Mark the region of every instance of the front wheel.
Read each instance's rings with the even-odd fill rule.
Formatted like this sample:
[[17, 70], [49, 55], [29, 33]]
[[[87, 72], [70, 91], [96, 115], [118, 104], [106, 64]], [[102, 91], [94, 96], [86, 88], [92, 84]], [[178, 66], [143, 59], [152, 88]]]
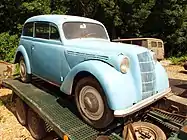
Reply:
[[103, 90], [98, 82], [95, 78], [90, 77], [86, 77], [78, 81], [78, 82], [75, 88], [75, 98], [77, 107], [83, 119], [89, 124], [95, 128], [104, 128], [110, 124], [113, 120], [114, 118], [113, 111], [109, 109]]

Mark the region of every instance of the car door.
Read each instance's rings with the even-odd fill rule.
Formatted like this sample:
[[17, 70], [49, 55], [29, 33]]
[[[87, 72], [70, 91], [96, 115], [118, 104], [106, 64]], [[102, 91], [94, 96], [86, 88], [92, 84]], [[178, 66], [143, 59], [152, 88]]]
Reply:
[[[44, 79], [53, 83], [53, 84], [60, 85], [61, 81], [61, 71], [60, 60], [60, 56], [62, 52], [61, 50], [62, 46], [58, 30], [56, 26], [48, 22], [35, 22], [35, 34], [32, 49], [32, 69], [34, 74]], [[52, 31], [53, 29], [53, 33], [52, 35]]]
[[31, 62], [31, 48], [33, 44], [33, 27], [34, 23], [33, 22], [29, 22], [25, 24], [23, 29], [22, 34], [19, 45], [25, 46], [24, 47], [27, 53], [29, 59]]

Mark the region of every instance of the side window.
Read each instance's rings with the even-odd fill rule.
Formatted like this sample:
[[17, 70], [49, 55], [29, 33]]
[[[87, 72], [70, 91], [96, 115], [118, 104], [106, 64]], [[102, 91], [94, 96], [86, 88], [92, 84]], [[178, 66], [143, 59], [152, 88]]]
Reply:
[[50, 27], [50, 39], [55, 40], [60, 40], [60, 37], [57, 27], [51, 24]]
[[146, 47], [147, 49], [148, 47], [148, 41], [147, 40], [143, 40], [142, 42], [142, 46]]
[[49, 23], [44, 23], [40, 22], [42, 23], [38, 22], [36, 23], [35, 24], [35, 37], [38, 38], [49, 39]]
[[161, 48], [163, 47], [162, 42], [158, 42], [158, 47]]
[[28, 36], [33, 37], [33, 23], [26, 23], [24, 26], [24, 27], [22, 35], [24, 36]]
[[153, 47], [157, 47], [157, 42], [153, 41], [151, 43], [152, 48]]

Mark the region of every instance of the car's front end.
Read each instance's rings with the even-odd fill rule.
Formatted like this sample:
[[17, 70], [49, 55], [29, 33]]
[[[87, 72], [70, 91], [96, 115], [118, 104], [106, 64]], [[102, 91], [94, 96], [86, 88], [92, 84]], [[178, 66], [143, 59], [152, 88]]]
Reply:
[[[162, 65], [158, 62], [152, 52], [145, 48], [136, 46], [134, 45], [118, 43], [114, 43], [107, 41], [96, 40], [90, 39], [81, 39], [72, 41], [68, 44], [68, 48], [72, 48], [66, 52], [66, 57], [72, 69], [76, 68], [78, 64], [87, 62], [89, 69], [83, 71], [88, 71], [96, 77], [100, 83], [107, 97], [108, 103], [110, 108], [114, 111], [114, 116], [119, 117], [126, 116], [135, 112], [153, 103], [166, 95], [170, 91], [168, 79], [166, 72]], [[92, 63], [93, 59], [95, 61], [100, 61], [100, 63]]]
[[[152, 104], [170, 92], [169, 84], [167, 75], [165, 69], [161, 65], [156, 59], [155, 55], [152, 55], [151, 51], [143, 47], [122, 43], [118, 43], [110, 42], [107, 34], [101, 24], [96, 23], [76, 22], [71, 23], [64, 23], [63, 25], [64, 33], [63, 38], [64, 42], [63, 42], [66, 47], [65, 54], [68, 63], [71, 70], [71, 72], [65, 77], [64, 82], [61, 87], [61, 90], [65, 93], [71, 94], [72, 87], [74, 78], [81, 72], [86, 72], [90, 74], [97, 79], [103, 90], [105, 94], [109, 108], [114, 111], [114, 116], [119, 117], [124, 117]], [[74, 29], [76, 26], [76, 30]]]
[[[137, 58], [133, 57], [138, 61], [129, 65], [135, 65], [137, 66], [132, 66], [129, 71], [128, 70], [126, 74], [130, 72], [133, 79], [135, 91], [137, 94], [136, 101], [132, 103], [127, 107], [126, 107], [119, 109], [114, 110], [114, 115], [117, 117], [124, 117], [150, 105], [158, 100], [162, 98], [172, 90], [169, 87], [169, 83], [167, 75], [165, 70], [161, 65], [160, 63], [155, 60], [149, 51], [145, 51], [145, 52], [137, 54]], [[127, 97], [131, 97], [131, 93], [126, 93]], [[124, 88], [128, 88], [128, 85], [124, 85]]]
[[[139, 48], [137, 46], [136, 51], [132, 50], [126, 46], [126, 52], [122, 53], [118, 55], [118, 62], [115, 66], [117, 65], [121, 67], [116, 68], [120, 72], [118, 80], [112, 82], [117, 82], [117, 84], [121, 85], [121, 87], [117, 86], [116, 91], [116, 95], [112, 96], [112, 102], [110, 102], [111, 105], [114, 111], [114, 115], [117, 117], [124, 117], [135, 112], [140, 110], [150, 105], [158, 100], [162, 98], [171, 91], [170, 86], [169, 88], [169, 83], [167, 74], [164, 68], [156, 59], [154, 53], [146, 49], [143, 50]], [[119, 59], [120, 56], [121, 59]], [[124, 46], [125, 48], [125, 43]]]

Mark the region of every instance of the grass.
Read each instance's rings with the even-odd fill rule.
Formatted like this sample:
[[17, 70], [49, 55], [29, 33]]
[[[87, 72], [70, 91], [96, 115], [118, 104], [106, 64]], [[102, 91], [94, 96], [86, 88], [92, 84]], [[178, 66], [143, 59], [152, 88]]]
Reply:
[[177, 57], [173, 57], [167, 58], [173, 63], [171, 64], [178, 65], [183, 65], [186, 60], [187, 62], [187, 55], [183, 56]]
[[4, 105], [2, 101], [0, 99], [0, 106], [3, 106]]
[[14, 78], [15, 77], [19, 75], [19, 64], [15, 64], [15, 69], [13, 73]]

